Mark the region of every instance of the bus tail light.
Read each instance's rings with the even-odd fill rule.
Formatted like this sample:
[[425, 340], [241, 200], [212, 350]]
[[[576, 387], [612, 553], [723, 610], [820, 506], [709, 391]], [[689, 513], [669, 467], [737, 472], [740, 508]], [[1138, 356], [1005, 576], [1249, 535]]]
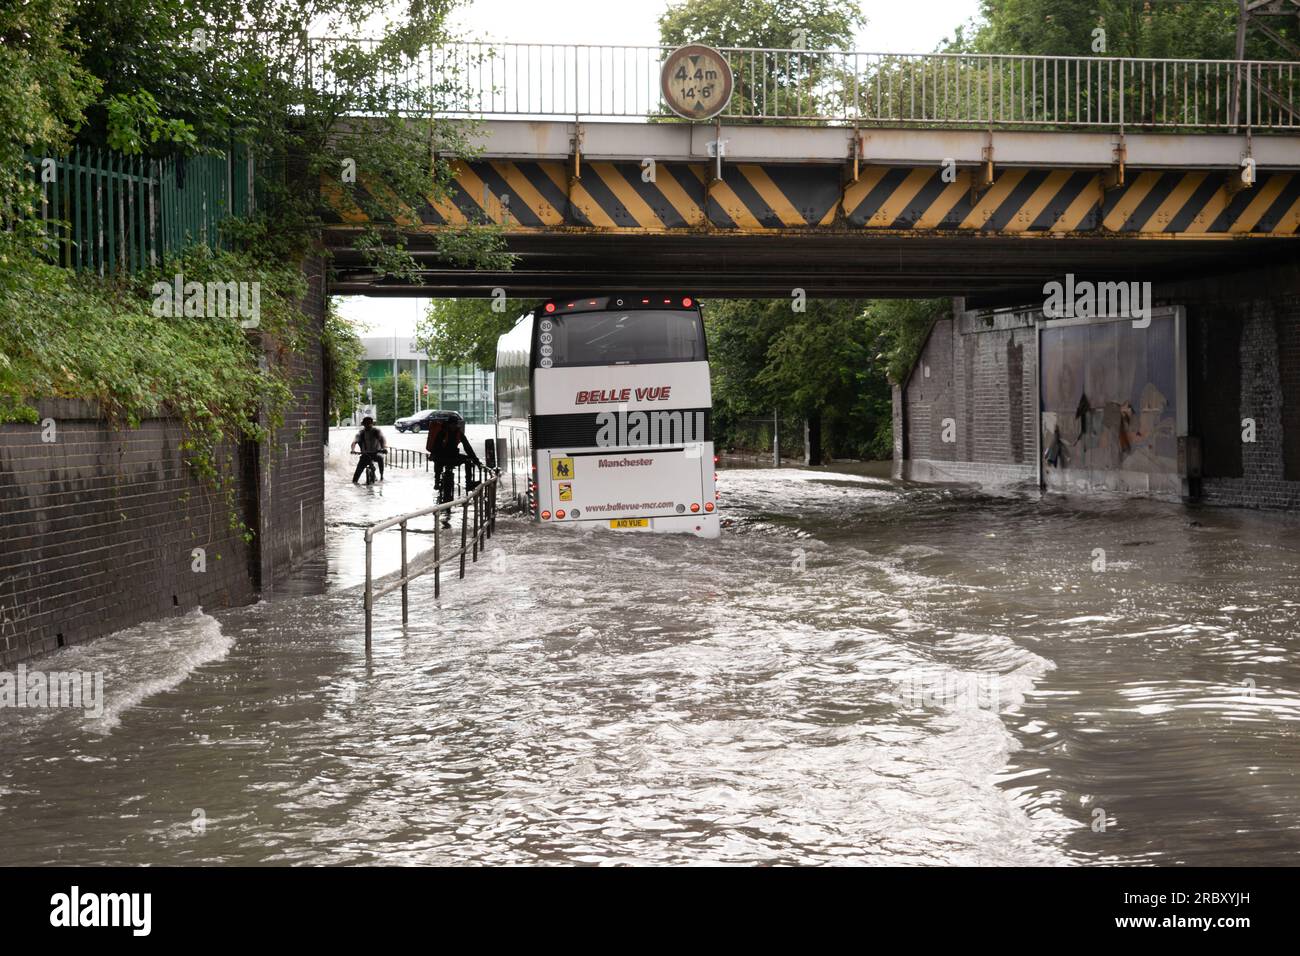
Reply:
[[689, 297], [684, 297], [682, 300], [682, 306], [688, 308], [692, 307], [693, 300]]
[[711, 512], [714, 510], [715, 506], [713, 502], [706, 502], [704, 507], [706, 512]]
[[700, 505], [697, 503], [692, 503], [690, 507], [691, 512], [696, 513], [700, 511]]
[[550, 510], [543, 510], [541, 513], [542, 520], [549, 520], [551, 516]]
[[545, 311], [548, 313], [552, 313], [555, 311], [555, 307], [554, 303], [547, 302], [545, 306]]
[[562, 509], [556, 511], [555, 515], [557, 519], [561, 519], [565, 518], [565, 511]]

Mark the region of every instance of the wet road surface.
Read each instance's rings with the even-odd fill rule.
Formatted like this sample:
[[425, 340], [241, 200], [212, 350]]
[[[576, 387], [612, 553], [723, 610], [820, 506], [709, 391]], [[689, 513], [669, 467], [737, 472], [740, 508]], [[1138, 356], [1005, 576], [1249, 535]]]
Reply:
[[[824, 471], [733, 468], [720, 473], [725, 526], [721, 541], [543, 528], [506, 515], [480, 564], [433, 599], [431, 577], [411, 586], [411, 624], [402, 627], [398, 594], [379, 601], [371, 659], [362, 642], [363, 525], [430, 502], [425, 473], [390, 469], [382, 486], [351, 486], [346, 433], [336, 432], [327, 477], [328, 546], [261, 603], [153, 623], [32, 662], [32, 669], [104, 671], [104, 713], [0, 710], [0, 863], [464, 863], [1295, 864], [1300, 853], [1300, 522], [1293, 516], [1132, 501], [996, 496], [956, 487], [906, 486], [863, 466]], [[376, 548], [376, 568], [396, 567], [396, 535]]]

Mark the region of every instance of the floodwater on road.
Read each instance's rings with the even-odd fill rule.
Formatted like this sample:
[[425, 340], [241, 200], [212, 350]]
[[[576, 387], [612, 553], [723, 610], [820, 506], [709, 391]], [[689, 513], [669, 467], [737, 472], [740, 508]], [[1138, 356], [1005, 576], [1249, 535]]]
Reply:
[[[1294, 516], [1139, 501], [1005, 495], [893, 482], [871, 468], [722, 470], [724, 531], [719, 541], [542, 527], [505, 514], [486, 553], [462, 582], [449, 575], [436, 602], [431, 577], [412, 584], [410, 624], [402, 626], [398, 593], [379, 600], [371, 658], [363, 652], [363, 525], [430, 503], [431, 477], [391, 467], [381, 486], [352, 486], [346, 432], [335, 432], [327, 476], [328, 546], [258, 605], [209, 610], [133, 629], [30, 663], [32, 670], [104, 672], [103, 713], [0, 709], [0, 863], [446, 863], [1295, 864], [1300, 856], [1300, 525]], [[396, 532], [376, 547], [377, 569], [396, 567]]]

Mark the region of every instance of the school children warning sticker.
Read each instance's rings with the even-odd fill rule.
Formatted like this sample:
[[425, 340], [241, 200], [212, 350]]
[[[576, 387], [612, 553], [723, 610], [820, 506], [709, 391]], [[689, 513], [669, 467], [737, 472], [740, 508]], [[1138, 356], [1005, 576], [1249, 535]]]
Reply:
[[570, 479], [574, 477], [573, 457], [551, 458], [552, 474], [553, 480], [557, 480]]
[[572, 501], [572, 487], [571, 483], [566, 482], [559, 485], [559, 494], [558, 496], [560, 501]]

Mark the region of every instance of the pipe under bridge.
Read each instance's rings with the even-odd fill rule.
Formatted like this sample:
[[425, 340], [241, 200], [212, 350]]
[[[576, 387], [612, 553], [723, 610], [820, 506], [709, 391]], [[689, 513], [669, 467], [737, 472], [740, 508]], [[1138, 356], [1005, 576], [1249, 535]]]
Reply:
[[[351, 241], [366, 224], [365, 194], [385, 195], [385, 183], [360, 169], [355, 185], [322, 178], [323, 207], [338, 272], [333, 291], [375, 294], [489, 295], [497, 287], [522, 297], [590, 287], [641, 289], [685, 286], [701, 294], [788, 295], [796, 287], [812, 295], [968, 295], [992, 300], [1024, 294], [1067, 272], [1100, 279], [1161, 280], [1295, 260], [1300, 236], [1300, 117], [1291, 105], [1300, 98], [1300, 64], [946, 55], [875, 59], [837, 115], [819, 115], [783, 85], [744, 77], [761, 61], [771, 70], [782, 54], [860, 58], [877, 55], [778, 51], [725, 51], [745, 95], [714, 121], [693, 123], [666, 117], [659, 99], [642, 87], [655, 71], [630, 69], [636, 58], [578, 81], [584, 48], [568, 47], [561, 93], [548, 95], [535, 53], [545, 45], [499, 45], [486, 56], [491, 85], [470, 83], [462, 108], [445, 114], [476, 119], [478, 155], [455, 160], [451, 191], [399, 210], [396, 218], [423, 270], [418, 285], [385, 281], [369, 271]], [[459, 270], [439, 260], [432, 236], [477, 223], [497, 224], [520, 259], [512, 272]]]

